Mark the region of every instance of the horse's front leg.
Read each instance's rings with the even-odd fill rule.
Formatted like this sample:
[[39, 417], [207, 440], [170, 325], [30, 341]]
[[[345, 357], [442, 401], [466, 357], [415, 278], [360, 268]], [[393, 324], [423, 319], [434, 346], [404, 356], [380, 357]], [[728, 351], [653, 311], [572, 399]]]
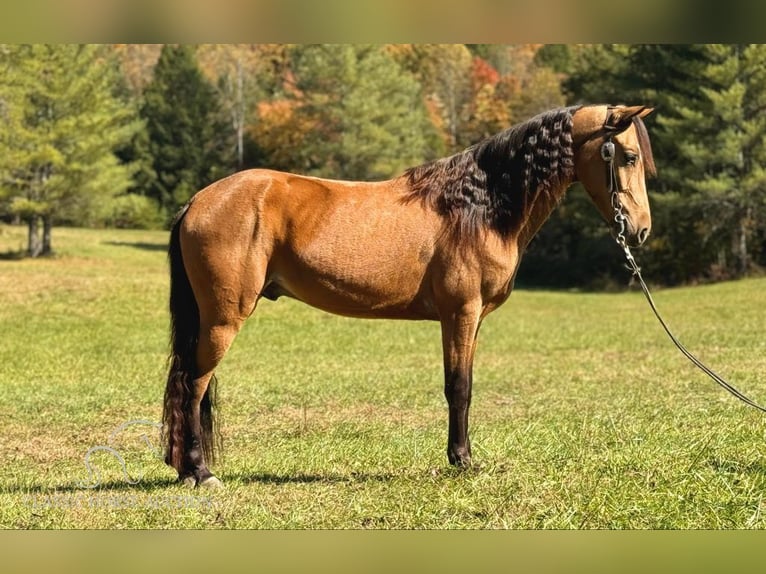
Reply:
[[471, 466], [471, 448], [468, 430], [468, 420], [472, 388], [472, 368], [480, 322], [480, 308], [468, 305], [445, 317], [441, 321], [444, 362], [445, 385], [444, 389], [449, 411], [449, 427], [447, 453], [450, 464], [462, 467]]

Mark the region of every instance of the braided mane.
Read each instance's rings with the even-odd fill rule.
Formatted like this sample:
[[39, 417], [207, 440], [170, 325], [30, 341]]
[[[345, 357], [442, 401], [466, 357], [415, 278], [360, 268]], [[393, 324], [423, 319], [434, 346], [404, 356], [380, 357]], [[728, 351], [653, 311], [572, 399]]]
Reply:
[[542, 194], [552, 201], [560, 199], [550, 195], [560, 188], [562, 183], [570, 181], [574, 171], [572, 130], [573, 114], [579, 107], [574, 106], [545, 112], [482, 141], [457, 154], [408, 169], [404, 174], [410, 188], [408, 200], [420, 200], [431, 206], [453, 223], [455, 232], [461, 235], [476, 237], [482, 229], [491, 228], [505, 235], [518, 228], [527, 214], [532, 202]]

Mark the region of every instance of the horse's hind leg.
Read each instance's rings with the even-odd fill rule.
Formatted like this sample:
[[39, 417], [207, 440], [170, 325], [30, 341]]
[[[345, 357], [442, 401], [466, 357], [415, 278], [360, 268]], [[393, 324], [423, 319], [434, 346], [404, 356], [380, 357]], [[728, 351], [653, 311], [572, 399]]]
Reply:
[[201, 280], [190, 277], [199, 305], [199, 335], [196, 351], [196, 377], [192, 385], [188, 415], [187, 438], [185, 442], [183, 462], [179, 477], [183, 482], [203, 486], [220, 486], [220, 481], [212, 474], [207, 465], [214, 461], [217, 439], [213, 426], [215, 391], [214, 373], [246, 319], [254, 310], [263, 282], [263, 273], [254, 271], [266, 268], [262, 266], [250, 267], [241, 277], [228, 277], [228, 281], [212, 266]]
[[215, 398], [215, 389], [210, 385], [214, 380], [214, 372], [241, 327], [241, 321], [236, 321], [212, 325], [201, 322], [196, 356], [198, 377], [193, 381], [189, 407], [188, 437], [185, 442], [185, 451], [183, 461], [183, 467], [178, 477], [187, 484], [205, 486], [219, 486], [220, 482], [208, 468], [206, 458], [213, 458], [216, 438], [212, 426], [212, 421]]

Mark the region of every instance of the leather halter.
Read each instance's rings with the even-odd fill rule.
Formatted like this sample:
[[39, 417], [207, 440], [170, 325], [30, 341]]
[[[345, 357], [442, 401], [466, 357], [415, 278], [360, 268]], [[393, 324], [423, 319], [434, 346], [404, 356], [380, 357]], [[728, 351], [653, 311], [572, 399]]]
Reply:
[[613, 136], [626, 130], [627, 127], [620, 129], [607, 125], [606, 120], [601, 129], [609, 134], [606, 139], [602, 144], [600, 150], [600, 155], [606, 166], [606, 181], [612, 207], [614, 211], [614, 220], [618, 227], [618, 231], [615, 238], [620, 245], [626, 245], [626, 240], [625, 235], [627, 218], [623, 210], [623, 206], [618, 195], [621, 189], [618, 173], [615, 166], [616, 146], [612, 140]]

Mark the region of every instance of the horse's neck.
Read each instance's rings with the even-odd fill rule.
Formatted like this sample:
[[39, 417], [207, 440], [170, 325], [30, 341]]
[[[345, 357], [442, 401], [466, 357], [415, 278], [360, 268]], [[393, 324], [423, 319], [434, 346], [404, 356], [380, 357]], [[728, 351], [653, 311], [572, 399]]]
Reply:
[[[574, 171], [567, 181], [563, 181], [547, 194], [535, 193], [531, 201], [518, 234], [518, 243], [522, 249], [526, 247], [549, 217], [562, 198], [567, 189], [572, 185], [576, 177]], [[578, 148], [591, 138], [603, 125], [607, 110], [606, 106], [588, 106], [580, 109], [573, 115], [572, 134], [573, 145]]]
[[547, 221], [565, 193], [572, 183], [571, 177], [570, 180], [562, 182], [548, 193], [544, 194], [539, 193], [535, 194], [528, 208], [528, 212], [520, 229], [517, 237], [520, 248], [524, 249], [534, 237], [546, 221]]

